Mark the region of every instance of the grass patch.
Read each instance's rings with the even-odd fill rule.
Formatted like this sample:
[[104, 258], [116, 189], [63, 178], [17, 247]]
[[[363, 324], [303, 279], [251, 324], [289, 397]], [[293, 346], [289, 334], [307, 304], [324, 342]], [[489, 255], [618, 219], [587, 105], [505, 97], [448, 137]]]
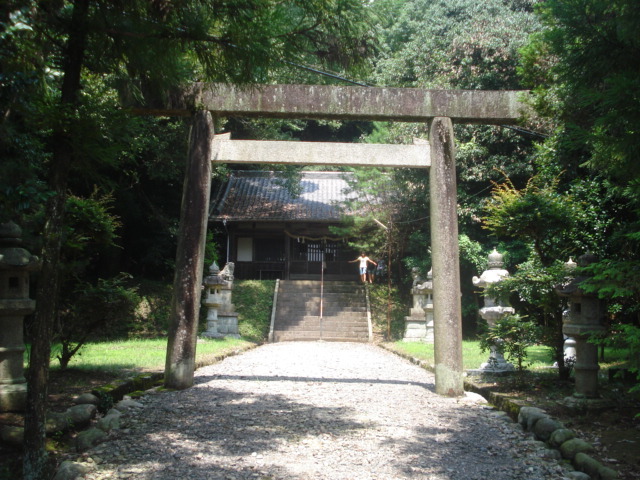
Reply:
[[[387, 345], [392, 349], [399, 352], [424, 361], [431, 365], [434, 365], [434, 345], [421, 342], [411, 342], [397, 341]], [[490, 353], [481, 351], [479, 341], [464, 340], [462, 344], [463, 362], [463, 368], [466, 370], [479, 368], [481, 364], [487, 361]], [[533, 370], [547, 368], [551, 367], [554, 362], [551, 357], [550, 351], [548, 347], [540, 346], [534, 346], [527, 349], [527, 357], [526, 361], [528, 370]], [[610, 367], [616, 367], [623, 363], [625, 358], [625, 353], [619, 350], [605, 349], [604, 357], [606, 361], [600, 362], [601, 369], [606, 369]]]
[[233, 302], [239, 315], [239, 331], [241, 336], [251, 341], [258, 342], [264, 341], [267, 337], [269, 332], [273, 302], [273, 296], [275, 288], [275, 280], [236, 280], [234, 284], [233, 295]]
[[[162, 371], [165, 365], [167, 342], [166, 338], [159, 339], [134, 339], [130, 340], [98, 342], [86, 344], [78, 354], [72, 358], [69, 364], [69, 369], [99, 371], [112, 373], [129, 372]], [[196, 363], [207, 363], [208, 359], [214, 360], [221, 355], [250, 345], [252, 343], [246, 340], [231, 338], [223, 339], [199, 339], [196, 348]], [[54, 358], [51, 365], [51, 371], [59, 370], [58, 362]], [[53, 353], [59, 347], [54, 345]]]

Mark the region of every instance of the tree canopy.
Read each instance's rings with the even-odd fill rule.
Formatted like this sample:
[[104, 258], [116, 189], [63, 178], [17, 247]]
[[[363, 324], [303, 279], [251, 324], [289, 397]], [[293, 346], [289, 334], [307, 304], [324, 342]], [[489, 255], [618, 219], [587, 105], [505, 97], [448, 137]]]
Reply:
[[[267, 81], [291, 69], [292, 64], [309, 62], [338, 70], [362, 67], [372, 46], [367, 5], [359, 0], [256, 0], [236, 1], [218, 0], [140, 1], [84, 0], [49, 2], [11, 0], [0, 7], [1, 39], [0, 146], [5, 154], [0, 182], [0, 222], [12, 219], [30, 226], [31, 233], [38, 234], [43, 266], [37, 282], [37, 311], [32, 327], [33, 339], [29, 372], [29, 391], [25, 441], [25, 478], [44, 478], [44, 419], [47, 378], [52, 330], [58, 305], [63, 244], [69, 195], [89, 196], [96, 186], [107, 194], [113, 192], [115, 211], [126, 212], [128, 231], [123, 239], [136, 245], [134, 215], [152, 217], [165, 238], [175, 233], [186, 124], [167, 119], [137, 119], [123, 109], [130, 101], [147, 102], [163, 98], [171, 88], [195, 81], [219, 81], [247, 84]], [[143, 249], [156, 245], [149, 234]], [[171, 257], [169, 248], [163, 252], [165, 260]]]

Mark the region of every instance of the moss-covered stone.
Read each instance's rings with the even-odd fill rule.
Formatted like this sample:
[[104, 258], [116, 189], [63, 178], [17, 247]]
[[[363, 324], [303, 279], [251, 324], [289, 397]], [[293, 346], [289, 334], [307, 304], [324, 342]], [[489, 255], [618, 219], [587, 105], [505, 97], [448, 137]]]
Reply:
[[562, 454], [563, 458], [573, 461], [578, 453], [592, 453], [594, 449], [593, 445], [581, 439], [574, 438], [565, 442], [560, 446], [560, 450]]
[[575, 455], [573, 462], [575, 468], [589, 475], [593, 479], [599, 479], [598, 471], [602, 466], [598, 461], [594, 459], [590, 456], [582, 452], [580, 452]]
[[616, 480], [619, 478], [618, 473], [614, 470], [610, 468], [603, 466], [602, 466], [598, 469], [598, 473], [600, 480]]
[[563, 443], [576, 437], [573, 431], [566, 429], [558, 429], [551, 434], [549, 441], [550, 445], [556, 448], [560, 447]]
[[533, 431], [536, 436], [539, 440], [547, 442], [550, 438], [553, 433], [557, 430], [562, 429], [562, 424], [556, 420], [548, 417], [543, 417], [538, 420], [533, 427]]

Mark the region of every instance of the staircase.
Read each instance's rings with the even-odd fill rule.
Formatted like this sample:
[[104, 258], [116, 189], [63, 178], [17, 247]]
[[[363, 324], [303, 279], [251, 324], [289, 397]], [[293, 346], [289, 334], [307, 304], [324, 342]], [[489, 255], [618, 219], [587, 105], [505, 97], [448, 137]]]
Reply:
[[365, 289], [363, 285], [353, 282], [325, 281], [323, 290], [322, 319], [320, 315], [321, 282], [317, 281], [281, 280], [279, 284], [274, 320], [272, 327], [272, 341], [320, 341], [369, 342], [369, 327]]

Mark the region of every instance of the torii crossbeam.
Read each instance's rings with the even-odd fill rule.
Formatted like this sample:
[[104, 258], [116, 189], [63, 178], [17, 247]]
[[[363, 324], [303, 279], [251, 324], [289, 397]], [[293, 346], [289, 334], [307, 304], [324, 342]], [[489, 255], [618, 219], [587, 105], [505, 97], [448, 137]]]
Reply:
[[[431, 242], [433, 261], [434, 337], [436, 393], [457, 397], [464, 393], [463, 378], [456, 179], [453, 123], [498, 124], [516, 124], [529, 110], [521, 98], [527, 92], [515, 91], [468, 91], [301, 85], [262, 85], [246, 88], [217, 84], [195, 84], [190, 88], [170, 97], [164, 105], [134, 109], [135, 113], [162, 115], [193, 115], [193, 125], [184, 186], [174, 289], [174, 298], [164, 383], [171, 388], [186, 388], [192, 385], [195, 366], [195, 347], [203, 262], [203, 252], [209, 201], [211, 161], [235, 163], [285, 163], [430, 168]], [[233, 141], [226, 136], [214, 136], [211, 116], [296, 118], [354, 120], [376, 120], [430, 123], [429, 141], [415, 145], [373, 145], [282, 142]]]

